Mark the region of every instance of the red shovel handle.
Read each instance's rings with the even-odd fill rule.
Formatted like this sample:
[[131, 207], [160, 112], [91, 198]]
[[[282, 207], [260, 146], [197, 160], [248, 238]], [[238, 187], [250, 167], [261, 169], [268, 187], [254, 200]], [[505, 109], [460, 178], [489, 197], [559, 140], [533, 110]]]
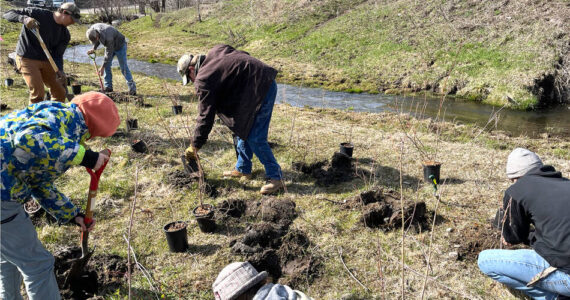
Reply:
[[[90, 186], [90, 191], [96, 191], [98, 188], [99, 181], [100, 177], [106, 166], [108, 162], [108, 159], [96, 172], [91, 169], [86, 167], [87, 172], [89, 173], [91, 177]], [[112, 152], [108, 149], [104, 150], [108, 153], [109, 159], [110, 157]]]

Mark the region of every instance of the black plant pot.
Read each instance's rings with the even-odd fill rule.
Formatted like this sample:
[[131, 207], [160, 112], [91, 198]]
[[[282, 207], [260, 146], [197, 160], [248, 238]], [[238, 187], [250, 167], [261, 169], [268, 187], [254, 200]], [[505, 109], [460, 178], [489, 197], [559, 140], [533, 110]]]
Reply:
[[13, 85], [14, 81], [12, 78], [6, 78], [4, 82], [5, 84], [5, 86], [9, 87]]
[[175, 221], [177, 222], [172, 222], [164, 226], [163, 230], [164, 230], [169, 247], [171, 252], [184, 252], [188, 249], [187, 230], [187, 223], [183, 221]]
[[180, 105], [174, 105], [173, 107], [172, 105], [172, 110], [175, 115], [177, 115], [181, 113], [182, 113], [182, 106]]
[[[192, 212], [198, 223], [200, 230], [205, 233], [211, 233], [215, 231], [216, 227], [214, 216], [214, 207], [209, 204], [205, 204], [201, 207], [201, 206], [196, 207]], [[207, 211], [205, 212], [197, 211], [201, 208]]]
[[146, 153], [148, 149], [144, 141], [142, 140], [135, 140], [133, 144], [131, 146], [133, 150], [134, 151], [140, 153]]
[[348, 142], [343, 142], [345, 143], [340, 143], [340, 153], [342, 153], [350, 157], [352, 157], [353, 153], [354, 146], [353, 144]]
[[138, 120], [136, 119], [127, 119], [126, 121], [127, 129], [130, 130], [137, 129], [138, 127]]
[[73, 84], [75, 85], [72, 85], [72, 91], [74, 95], [78, 95], [81, 94], [81, 85], [77, 84]]
[[431, 183], [433, 183], [433, 181], [430, 177], [432, 175], [438, 185], [440, 182], [440, 171], [441, 163], [433, 161], [428, 161], [430, 162], [424, 162], [423, 165], [424, 181]]

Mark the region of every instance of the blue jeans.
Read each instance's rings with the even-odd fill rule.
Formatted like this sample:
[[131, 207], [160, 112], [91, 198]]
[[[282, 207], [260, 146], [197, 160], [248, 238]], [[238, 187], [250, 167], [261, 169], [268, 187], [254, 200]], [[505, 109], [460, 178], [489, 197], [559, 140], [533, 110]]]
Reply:
[[127, 62], [127, 43], [125, 42], [123, 46], [119, 49], [115, 50], [111, 55], [109, 64], [105, 65], [104, 80], [104, 85], [106, 89], [111, 89], [113, 88], [111, 67], [113, 58], [116, 56], [119, 63], [120, 69], [123, 75], [126, 80], [129, 90], [132, 93], [136, 92], [136, 86], [133, 80], [132, 75], [128, 67]]
[[555, 299], [559, 295], [570, 296], [570, 275], [559, 270], [540, 280], [537, 284], [532, 287], [527, 287], [526, 284], [537, 274], [550, 266], [548, 262], [545, 260], [533, 250], [528, 249], [516, 250], [509, 250], [491, 249], [482, 251], [479, 255], [478, 262], [479, 267], [482, 272], [493, 279], [510, 287], [525, 293], [534, 299]]
[[56, 300], [60, 299], [60, 295], [54, 271], [54, 258], [42, 245], [37, 236], [36, 230], [31, 221], [23, 209], [23, 204], [9, 201], [1, 201], [1, 215], [3, 220], [17, 214], [13, 220], [1, 225], [0, 278], [0, 299], [13, 300], [19, 300], [23, 299], [20, 293], [20, 287], [23, 279], [29, 299], [36, 300], [52, 299]]
[[277, 85], [274, 80], [270, 88], [263, 101], [262, 105], [256, 115], [254, 123], [246, 140], [237, 137], [237, 149], [238, 157], [235, 169], [244, 174], [250, 174], [252, 171], [252, 164], [251, 160], [254, 153], [264, 166], [266, 173], [266, 177], [277, 180], [281, 180], [282, 176], [281, 167], [277, 162], [267, 141], [268, 135], [268, 131], [274, 104], [277, 92]]

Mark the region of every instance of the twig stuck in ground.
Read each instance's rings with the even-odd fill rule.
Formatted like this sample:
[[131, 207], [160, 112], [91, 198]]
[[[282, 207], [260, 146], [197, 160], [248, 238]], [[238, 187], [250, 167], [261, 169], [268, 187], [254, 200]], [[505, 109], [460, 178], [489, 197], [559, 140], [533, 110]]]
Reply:
[[[151, 288], [151, 289], [155, 295], [156, 299], [160, 299], [159, 294], [158, 296], [157, 292], [161, 292], [154, 286], [154, 281], [151, 274], [150, 273], [143, 265], [138, 262], [134, 249], [129, 245], [129, 250], [135, 262], [135, 264], [140, 271], [141, 271], [143, 275], [147, 280]], [[130, 244], [129, 240], [124, 234], [123, 236], [124, 240], [129, 244]]]
[[362, 287], [368, 292], [370, 292], [370, 290], [357, 279], [347, 267], [343, 259], [342, 254], [342, 247], [339, 246], [338, 248], [339, 254], [340, 259], [344, 267], [351, 277]]
[[131, 260], [130, 262], [131, 254], [130, 250], [131, 248], [131, 231], [133, 223], [134, 216], [134, 212], [136, 207], [137, 194], [138, 180], [138, 170], [139, 172], [138, 165], [137, 165], [135, 173], [135, 184], [133, 200], [129, 222], [128, 230], [127, 237], [128, 235], [127, 244], [128, 247], [127, 252], [127, 256], [128, 262], [127, 260], [128, 276], [128, 299], [130, 300], [131, 298], [131, 273], [132, 275], [131, 268]]

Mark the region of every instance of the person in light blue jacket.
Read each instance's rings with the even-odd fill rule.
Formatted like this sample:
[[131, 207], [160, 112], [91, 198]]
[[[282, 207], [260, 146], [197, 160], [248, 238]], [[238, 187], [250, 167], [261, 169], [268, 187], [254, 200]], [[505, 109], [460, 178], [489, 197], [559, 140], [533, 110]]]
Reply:
[[109, 158], [106, 152], [96, 152], [86, 149], [83, 142], [92, 137], [103, 137], [112, 135], [120, 123], [117, 108], [111, 99], [101, 93], [90, 92], [76, 97], [68, 104], [52, 101], [46, 101], [31, 105], [21, 110], [10, 113], [0, 119], [0, 170], [1, 174], [0, 189], [1, 196], [0, 285], [0, 299], [23, 299], [20, 293], [20, 287], [23, 279], [29, 300], [61, 299], [53, 268], [54, 258], [43, 246], [39, 240], [33, 224], [23, 209], [23, 204], [27, 201], [38, 201], [42, 208], [57, 219], [60, 224], [73, 223], [80, 226], [82, 231], [92, 230], [94, 222], [86, 225], [79, 207], [73, 204], [67, 196], [57, 190], [53, 182], [72, 166], [79, 165], [95, 170], [99, 169]]

